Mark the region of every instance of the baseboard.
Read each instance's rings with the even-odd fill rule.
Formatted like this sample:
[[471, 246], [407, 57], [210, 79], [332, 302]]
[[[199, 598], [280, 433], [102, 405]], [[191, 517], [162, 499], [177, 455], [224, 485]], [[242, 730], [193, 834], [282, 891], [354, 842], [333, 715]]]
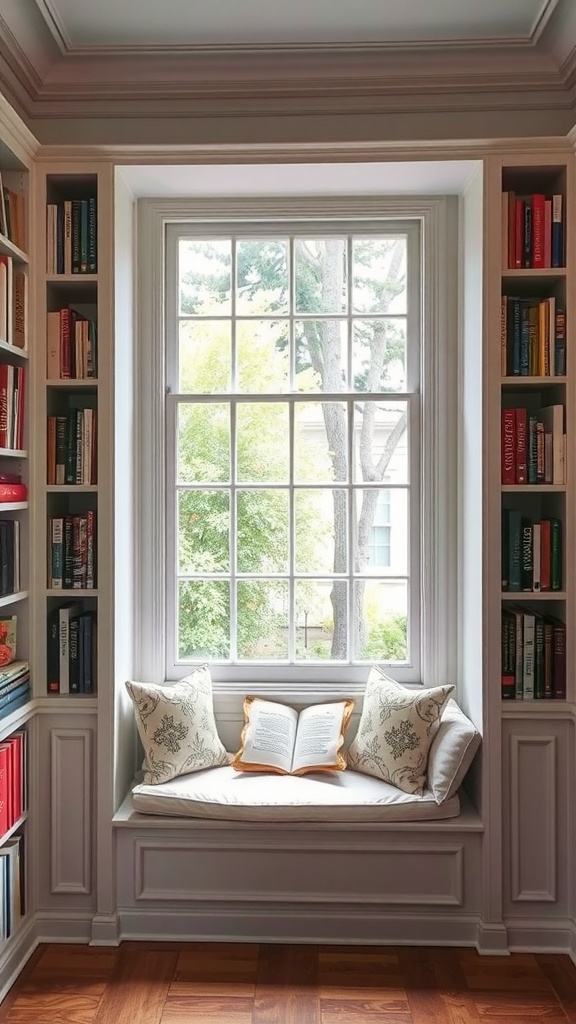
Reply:
[[575, 927], [574, 921], [567, 919], [506, 919], [506, 925], [508, 936], [508, 947], [511, 952], [532, 952], [566, 954], [575, 959], [576, 944]]
[[212, 941], [377, 944], [386, 945], [417, 945], [476, 946], [478, 941], [478, 921], [477, 916], [424, 914], [394, 914], [388, 906], [379, 913], [377, 908], [369, 909], [342, 906], [331, 911], [324, 905], [274, 906], [264, 907], [260, 904], [218, 905], [208, 909], [205, 903], [183, 910], [169, 908], [161, 910], [119, 909], [121, 940], [164, 941]]
[[90, 912], [58, 911], [39, 911], [35, 914], [37, 942], [46, 942], [71, 943], [75, 942], [86, 943], [90, 942], [92, 931], [92, 920], [93, 916]]
[[98, 914], [94, 916], [92, 923], [92, 930], [90, 944], [96, 946], [117, 946], [120, 942], [120, 925], [118, 915], [115, 913], [110, 915]]
[[508, 932], [506, 927], [502, 924], [496, 925], [488, 925], [479, 919], [476, 947], [479, 953], [483, 955], [509, 955], [510, 951], [508, 944]]

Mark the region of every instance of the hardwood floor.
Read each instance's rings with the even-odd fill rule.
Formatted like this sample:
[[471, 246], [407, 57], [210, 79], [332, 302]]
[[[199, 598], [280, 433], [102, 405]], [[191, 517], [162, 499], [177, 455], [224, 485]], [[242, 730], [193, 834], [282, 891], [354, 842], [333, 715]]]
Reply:
[[468, 949], [275, 945], [142, 943], [126, 942], [117, 948], [47, 945], [38, 948], [0, 1009], [0, 1024], [532, 1024], [541, 1020], [549, 1024], [576, 1024], [576, 969], [566, 956], [517, 954], [506, 957], [482, 957]]

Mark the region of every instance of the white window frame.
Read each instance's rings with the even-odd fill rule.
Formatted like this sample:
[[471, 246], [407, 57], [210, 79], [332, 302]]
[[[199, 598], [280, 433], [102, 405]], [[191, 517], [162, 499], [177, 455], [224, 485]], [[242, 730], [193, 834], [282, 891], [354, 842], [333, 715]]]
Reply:
[[[165, 577], [166, 496], [165, 335], [166, 278], [166, 226], [193, 221], [225, 223], [338, 219], [357, 222], [380, 220], [418, 222], [421, 236], [422, 325], [423, 351], [420, 372], [422, 395], [419, 431], [421, 442], [420, 505], [422, 530], [413, 550], [422, 544], [420, 562], [420, 659], [417, 673], [394, 666], [390, 671], [399, 680], [429, 685], [454, 680], [457, 661], [457, 638], [454, 632], [457, 604], [457, 408], [458, 354], [457, 319], [457, 201], [447, 197], [327, 197], [152, 200], [140, 200], [138, 222], [137, 369], [136, 413], [138, 522], [136, 533], [137, 670], [153, 681], [180, 677], [190, 672], [190, 665], [168, 665], [165, 623], [167, 600]], [[252, 691], [297, 699], [311, 699], [311, 694], [361, 693], [367, 677], [367, 665], [337, 666], [308, 663], [296, 666], [215, 665], [212, 672], [216, 690], [245, 693], [248, 682]]]

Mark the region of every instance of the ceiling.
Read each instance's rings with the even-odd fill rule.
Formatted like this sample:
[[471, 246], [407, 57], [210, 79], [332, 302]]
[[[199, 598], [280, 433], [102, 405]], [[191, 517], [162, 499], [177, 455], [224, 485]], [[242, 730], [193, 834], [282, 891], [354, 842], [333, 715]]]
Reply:
[[321, 0], [97, 0], [0, 0], [0, 88], [37, 134], [54, 132], [58, 119], [74, 119], [81, 135], [84, 121], [99, 122], [104, 133], [113, 121], [125, 125], [128, 119], [259, 117], [362, 116], [469, 114], [483, 132], [492, 112], [506, 114], [508, 133], [514, 112], [523, 112], [522, 132], [532, 116], [536, 136], [544, 124], [550, 133], [566, 131], [576, 119], [576, 0]]

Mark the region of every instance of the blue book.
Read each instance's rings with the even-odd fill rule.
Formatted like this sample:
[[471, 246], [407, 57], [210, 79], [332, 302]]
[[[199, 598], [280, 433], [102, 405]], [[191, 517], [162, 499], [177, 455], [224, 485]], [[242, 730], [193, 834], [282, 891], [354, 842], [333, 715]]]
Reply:
[[522, 515], [520, 511], [512, 509], [513, 510], [505, 510], [504, 514], [508, 516], [508, 592], [520, 592], [522, 589]]

